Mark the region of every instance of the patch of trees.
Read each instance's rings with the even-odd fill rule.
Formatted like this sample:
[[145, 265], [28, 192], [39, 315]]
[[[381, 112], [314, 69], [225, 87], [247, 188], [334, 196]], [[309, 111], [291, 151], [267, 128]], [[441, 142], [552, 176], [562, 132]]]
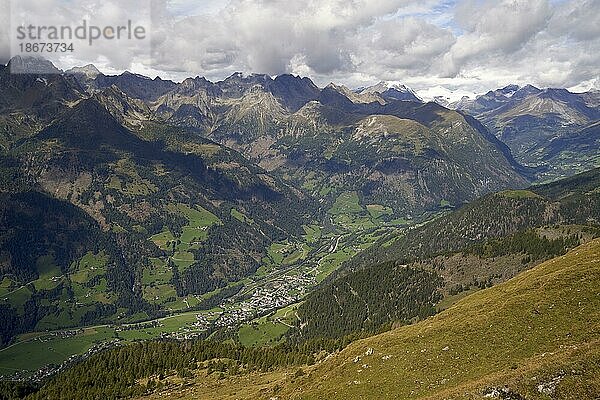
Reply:
[[38, 388], [31, 384], [23, 382], [4, 381], [0, 381], [0, 400], [17, 400], [25, 398], [29, 394], [35, 393]]
[[15, 335], [23, 330], [19, 315], [16, 309], [5, 303], [0, 305], [0, 348], [5, 346], [10, 342], [14, 335]]
[[86, 325], [90, 325], [95, 322], [100, 321], [113, 315], [117, 312], [117, 307], [112, 304], [106, 304], [98, 303], [93, 310], [88, 311], [80, 318], [79, 324], [84, 326]]
[[179, 273], [173, 275], [175, 289], [179, 288], [178, 295], [180, 296], [184, 296], [191, 293], [203, 294], [225, 286], [226, 282], [221, 278], [215, 276], [214, 271], [213, 263], [208, 263], [203, 260], [188, 267], [183, 273], [180, 279], [181, 284], [176, 284], [175, 278], [179, 277]]
[[498, 239], [490, 240], [483, 244], [473, 246], [465, 252], [485, 258], [492, 258], [512, 254], [525, 254], [529, 256], [524, 258], [524, 263], [536, 260], [551, 258], [565, 254], [571, 248], [577, 247], [580, 243], [579, 234], [558, 237], [553, 239], [549, 239], [544, 236], [539, 236], [535, 230], [526, 230], [504, 238]]
[[[207, 368], [211, 372], [234, 374], [252, 371], [268, 371], [285, 366], [310, 364], [314, 362], [312, 354], [301, 352], [299, 348], [284, 347], [262, 348], [248, 348], [236, 344], [208, 341], [155, 341], [132, 344], [94, 355], [53, 378], [44, 385], [39, 391], [27, 398], [48, 400], [55, 399], [81, 399], [118, 398], [140, 396], [157, 387], [166, 376], [175, 374], [183, 378], [191, 377], [194, 370]], [[147, 384], [141, 384], [139, 379], [152, 378]]]
[[55, 263], [65, 272], [72, 260], [82, 256], [89, 250], [94, 251], [103, 243], [103, 235], [96, 222], [83, 211], [68, 203], [51, 198], [39, 192], [26, 192], [22, 193], [0, 193], [0, 231], [4, 233], [0, 238], [0, 250], [10, 262], [3, 270], [3, 274], [12, 274], [18, 281], [27, 282], [37, 278], [36, 263], [40, 256], [52, 255]]
[[240, 284], [224, 288], [217, 293], [210, 297], [206, 299], [201, 300], [196, 306], [191, 309], [196, 310], [209, 310], [218, 306], [226, 299], [235, 295], [244, 287]]
[[298, 312], [301, 321], [306, 324], [302, 329], [296, 330], [294, 334], [306, 339], [323, 337], [327, 338], [338, 338], [357, 331], [376, 332], [383, 325], [395, 322], [408, 323], [416, 319], [425, 318], [435, 313], [435, 304], [442, 298], [439, 289], [443, 280], [436, 274], [429, 271], [403, 266], [399, 266], [394, 263], [384, 263], [350, 274], [320, 288], [308, 296], [303, 304], [299, 307]]

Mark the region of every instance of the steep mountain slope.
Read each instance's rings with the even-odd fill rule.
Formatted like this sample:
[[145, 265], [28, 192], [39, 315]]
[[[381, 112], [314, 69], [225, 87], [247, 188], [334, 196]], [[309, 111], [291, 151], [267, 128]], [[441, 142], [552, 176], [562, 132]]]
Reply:
[[578, 172], [598, 165], [598, 155], [596, 150], [600, 144], [600, 136], [594, 128], [600, 118], [600, 110], [598, 106], [598, 96], [596, 92], [578, 94], [562, 89], [539, 89], [530, 85], [520, 88], [514, 84], [491, 92], [473, 99], [464, 100], [452, 105], [476, 117], [486, 124], [493, 133], [510, 147], [519, 162], [533, 166], [543, 165], [548, 167], [540, 176], [548, 178], [564, 176], [574, 172]]
[[[352, 344], [340, 353], [319, 365], [307, 375], [277, 394], [283, 398], [313, 399], [324, 398], [340, 399], [355, 398], [478, 398], [488, 397], [505, 398], [545, 398], [549, 395], [556, 399], [593, 398], [600, 389], [598, 379], [598, 343], [599, 299], [596, 292], [600, 281], [600, 241], [596, 240], [571, 251], [566, 255], [544, 263], [505, 283], [469, 296], [439, 315], [412, 326], [407, 326]], [[511, 397], [505, 396], [503, 392], [512, 393]]]
[[295, 112], [308, 102], [318, 99], [319, 89], [309, 78], [296, 76], [287, 74], [276, 76], [269, 88], [270, 92], [281, 102], [281, 104], [291, 111]]
[[84, 254], [77, 254], [86, 249], [93, 250], [102, 240], [102, 233], [97, 223], [83, 211], [68, 203], [59, 201], [37, 192], [25, 192], [21, 193], [0, 193], [0, 203], [2, 231], [2, 275], [9, 274], [24, 282], [28, 282], [37, 279], [36, 262], [40, 257], [52, 254], [58, 264], [66, 268], [71, 260]]
[[[114, 260], [121, 260], [109, 234], [102, 231], [96, 221], [80, 209], [66, 202], [57, 200], [38, 192], [24, 192], [22, 193], [0, 193], [0, 275], [4, 284], [0, 306], [0, 347], [8, 344], [14, 335], [34, 329], [40, 320], [56, 311], [60, 297], [74, 298], [70, 283], [62, 279], [53, 279], [68, 273], [71, 262], [84, 256], [89, 251], [97, 254], [100, 250], [109, 251], [116, 256]], [[80, 308], [81, 315], [97, 312], [101, 315], [103, 303]], [[110, 289], [106, 288], [105, 295], [109, 296], [114, 288], [114, 280], [108, 279]], [[114, 267], [112, 271], [118, 271], [119, 267]]]
[[491, 239], [503, 237], [527, 229], [557, 224], [600, 224], [600, 195], [598, 191], [600, 184], [600, 168], [549, 184], [531, 187], [527, 190], [506, 191], [488, 195], [463, 207], [448, 215], [439, 218], [418, 228], [408, 230], [404, 235], [385, 238], [350, 261], [346, 266], [352, 269], [378, 261], [401, 259], [407, 260], [460, 250], [465, 247]]
[[446, 308], [457, 300], [472, 292], [503, 282], [547, 259], [564, 254], [570, 249], [600, 236], [600, 227], [574, 225], [556, 226], [528, 230], [473, 246], [431, 257], [425, 257], [412, 262], [394, 261], [365, 266], [352, 273], [342, 272], [338, 279], [332, 279], [310, 293], [298, 307], [296, 329], [290, 331], [288, 335], [291, 340], [300, 342], [323, 338], [341, 338], [347, 335], [371, 334], [419, 320]]
[[357, 332], [375, 332], [387, 325], [408, 322], [431, 314], [472, 290], [484, 288], [507, 280], [549, 258], [564, 254], [569, 249], [600, 235], [600, 198], [597, 191], [600, 186], [600, 170], [595, 170], [575, 177], [526, 191], [507, 191], [487, 196], [445, 216], [399, 235], [386, 235], [372, 246], [346, 262], [320, 287], [308, 295], [303, 303], [298, 307], [296, 329], [290, 332], [292, 339], [300, 341], [322, 337], [334, 338]]
[[323, 338], [340, 338], [351, 334], [376, 332], [393, 323], [399, 324], [425, 318], [435, 313], [435, 305], [443, 298], [440, 289], [444, 280], [434, 271], [402, 265], [380, 264], [343, 277], [319, 288], [305, 298], [302, 304], [298, 307], [296, 329], [290, 332], [290, 337], [295, 341], [304, 341]]
[[[3, 206], [3, 222], [10, 225], [3, 234], [1, 280], [4, 292], [12, 294], [2, 298], [3, 315], [21, 315], [32, 307], [39, 307], [27, 329], [43, 329], [76, 326], [96, 321], [111, 321], [140, 312], [139, 319], [159, 314], [190, 294], [201, 295], [243, 278], [255, 272], [271, 243], [303, 233], [301, 226], [313, 208], [312, 202], [302, 194], [249, 162], [237, 153], [182, 129], [151, 125], [135, 133], [124, 127], [99, 101], [106, 97], [82, 99], [51, 124], [2, 155], [2, 191], [10, 192], [6, 196], [25, 196], [26, 201], [7, 201]], [[54, 217], [31, 231], [25, 215]], [[25, 190], [34, 192], [31, 196], [18, 193]], [[45, 202], [34, 199], [53, 196]], [[64, 216], [58, 216], [55, 210], [64, 210]], [[189, 301], [180, 307], [190, 307]]]

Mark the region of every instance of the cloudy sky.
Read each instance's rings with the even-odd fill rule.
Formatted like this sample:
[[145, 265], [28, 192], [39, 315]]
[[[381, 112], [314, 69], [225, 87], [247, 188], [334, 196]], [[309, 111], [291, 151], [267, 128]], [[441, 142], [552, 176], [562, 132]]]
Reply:
[[[62, 63], [96, 63], [103, 71], [114, 72], [126, 69], [177, 80], [198, 75], [214, 80], [222, 79], [234, 72], [278, 74], [291, 73], [310, 77], [321, 86], [332, 81], [354, 87], [375, 83], [382, 80], [400, 82], [412, 87], [425, 97], [452, 91], [457, 95], [482, 92], [511, 83], [531, 83], [541, 87], [567, 87], [580, 90], [594, 86], [600, 89], [600, 0], [240, 0], [146, 0], [154, 2], [151, 12], [152, 49], [150, 57], [145, 49], [113, 49], [99, 57], [92, 51]], [[77, 0], [13, 0], [23, 4], [31, 4], [31, 12], [47, 16], [56, 3], [77, 3]], [[9, 58], [9, 32], [2, 32], [3, 59]], [[101, 4], [104, 9], [112, 3], [122, 6], [123, 1], [105, 0]], [[122, 13], [144, 14], [131, 8]], [[1, 21], [5, 31], [11, 21]]]

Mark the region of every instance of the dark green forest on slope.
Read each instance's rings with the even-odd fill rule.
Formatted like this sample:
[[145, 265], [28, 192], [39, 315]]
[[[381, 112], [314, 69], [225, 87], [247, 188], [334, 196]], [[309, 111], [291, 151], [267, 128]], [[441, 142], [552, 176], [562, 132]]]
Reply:
[[296, 340], [318, 337], [338, 337], [356, 331], [375, 332], [395, 324], [404, 324], [424, 318], [436, 312], [436, 306], [444, 297], [472, 289], [481, 289], [506, 280], [542, 261], [565, 254], [568, 250], [600, 235], [600, 168], [565, 180], [527, 190], [507, 191], [487, 196], [398, 237], [385, 237], [368, 249], [347, 262], [318, 289], [309, 294], [298, 310], [299, 320], [297, 328], [289, 334]]

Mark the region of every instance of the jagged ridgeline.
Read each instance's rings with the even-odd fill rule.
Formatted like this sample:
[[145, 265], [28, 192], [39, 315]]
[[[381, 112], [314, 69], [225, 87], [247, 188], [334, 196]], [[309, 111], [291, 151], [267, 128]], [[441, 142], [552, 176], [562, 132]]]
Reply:
[[284, 175], [292, 182], [316, 196], [331, 201], [342, 191], [357, 191], [366, 204], [380, 204], [391, 209], [395, 217], [411, 217], [440, 207], [440, 203], [457, 205], [500, 187], [519, 187], [526, 184], [520, 173], [526, 172], [516, 164], [505, 147], [482, 126], [458, 113], [432, 103], [426, 104], [404, 101], [362, 103], [351, 101], [340, 87], [330, 85], [321, 91], [318, 99], [307, 103], [295, 113], [291, 113], [280, 106], [273, 95], [255, 88], [234, 102], [229, 101], [223, 120], [210, 132], [209, 137], [232, 146], [267, 169]]
[[565, 89], [550, 88], [540, 89], [530, 85], [522, 87], [511, 85], [492, 91], [473, 99], [465, 99], [448, 106], [465, 111], [481, 120], [498, 138], [508, 145], [519, 162], [529, 165], [539, 167], [538, 174], [545, 179], [575, 174], [598, 166], [599, 157], [597, 149], [600, 145], [600, 108], [600, 91], [592, 90], [582, 93], [573, 93]]
[[389, 207], [394, 218], [418, 216], [425, 211], [438, 209], [442, 203], [456, 205], [485, 193], [508, 187], [526, 186], [524, 175], [531, 173], [515, 162], [506, 147], [487, 131], [485, 127], [470, 118], [432, 103], [425, 104], [405, 87], [389, 88], [381, 85], [354, 92], [342, 86], [330, 85], [321, 90], [309, 79], [284, 74], [275, 78], [257, 74], [247, 76], [237, 73], [215, 84], [203, 78], [186, 79], [180, 85], [127, 73], [116, 77], [80, 73], [75, 75], [87, 90], [102, 90], [94, 95], [125, 125], [135, 130], [144, 125], [165, 124], [195, 129], [202, 135], [239, 151], [248, 159], [330, 206], [342, 192], [357, 191], [365, 203]]

